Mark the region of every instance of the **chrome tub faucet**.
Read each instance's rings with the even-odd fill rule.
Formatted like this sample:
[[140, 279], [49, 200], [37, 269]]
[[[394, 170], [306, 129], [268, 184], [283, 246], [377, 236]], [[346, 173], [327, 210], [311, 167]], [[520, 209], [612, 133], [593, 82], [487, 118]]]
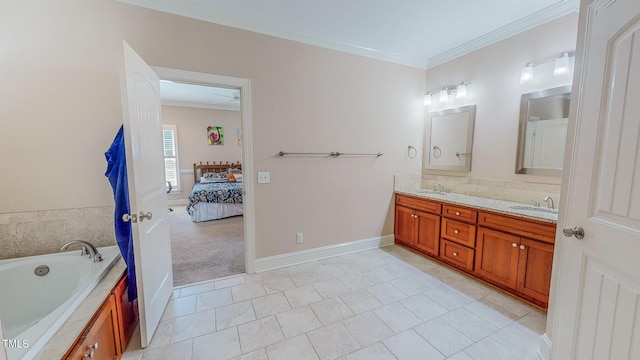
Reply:
[[81, 255], [89, 255], [93, 262], [98, 262], [103, 260], [102, 256], [94, 245], [89, 242], [81, 240], [74, 240], [63, 244], [59, 251], [67, 250], [70, 246], [75, 245], [79, 245], [82, 249]]

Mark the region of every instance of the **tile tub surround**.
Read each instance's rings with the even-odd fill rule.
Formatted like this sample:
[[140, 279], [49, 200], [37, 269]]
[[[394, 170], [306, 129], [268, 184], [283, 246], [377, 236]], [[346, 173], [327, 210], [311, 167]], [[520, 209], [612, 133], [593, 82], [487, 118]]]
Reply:
[[[401, 246], [392, 246], [329, 258], [252, 275], [243, 275], [175, 289], [155, 336], [147, 349], [140, 349], [138, 329], [123, 356], [122, 360], [171, 359], [193, 360], [208, 359], [323, 359], [353, 360], [360, 359], [470, 359], [474, 360], [517, 359], [536, 359], [540, 336], [545, 330], [546, 314], [514, 298]], [[304, 274], [312, 281], [298, 281], [298, 274]], [[247, 287], [255, 290], [245, 297]], [[236, 313], [236, 321], [227, 321]]]
[[[543, 202], [544, 197], [551, 196], [557, 205], [560, 199], [560, 185], [489, 179], [482, 179], [466, 177], [424, 174], [422, 180], [422, 188], [427, 189], [433, 189], [434, 184], [442, 184], [448, 192], [522, 203], [529, 205], [533, 205], [535, 201], [540, 202], [542, 206], [547, 206]], [[398, 188], [395, 190], [406, 190], [410, 188]]]
[[442, 194], [426, 192], [420, 192], [421, 189], [395, 192], [417, 197], [421, 197], [427, 199], [466, 206], [478, 209], [482, 209], [505, 214], [515, 216], [544, 221], [553, 223], [557, 223], [558, 214], [539, 211], [532, 211], [512, 208], [522, 206], [531, 207], [531, 205], [510, 201], [498, 200], [482, 197], [453, 193]]
[[31, 212], [7, 213], [0, 214], [0, 259], [4, 259], [44, 254], [58, 252], [62, 245], [71, 240], [85, 240], [91, 242], [97, 247], [116, 245], [113, 224], [114, 207], [100, 207], [35, 211]]

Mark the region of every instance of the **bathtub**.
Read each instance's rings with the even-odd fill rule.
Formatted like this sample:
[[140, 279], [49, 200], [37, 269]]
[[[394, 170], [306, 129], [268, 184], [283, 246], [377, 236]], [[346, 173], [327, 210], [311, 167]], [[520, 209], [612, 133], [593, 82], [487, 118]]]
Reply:
[[[0, 315], [3, 331], [3, 343], [0, 343], [0, 349], [4, 345], [9, 360], [32, 359], [94, 288], [112, 267], [121, 256], [117, 246], [97, 248], [103, 257], [103, 261], [94, 263], [88, 256], [81, 256], [81, 250], [4, 260], [0, 260]], [[39, 273], [48, 272], [41, 264], [49, 268], [48, 274], [41, 276], [36, 275], [36, 267]]]

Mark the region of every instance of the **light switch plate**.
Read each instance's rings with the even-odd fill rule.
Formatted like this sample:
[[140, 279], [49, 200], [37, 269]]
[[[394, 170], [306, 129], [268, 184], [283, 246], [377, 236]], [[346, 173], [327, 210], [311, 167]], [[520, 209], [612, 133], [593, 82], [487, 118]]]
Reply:
[[257, 176], [259, 185], [260, 184], [266, 184], [270, 183], [270, 172], [258, 172], [258, 176]]

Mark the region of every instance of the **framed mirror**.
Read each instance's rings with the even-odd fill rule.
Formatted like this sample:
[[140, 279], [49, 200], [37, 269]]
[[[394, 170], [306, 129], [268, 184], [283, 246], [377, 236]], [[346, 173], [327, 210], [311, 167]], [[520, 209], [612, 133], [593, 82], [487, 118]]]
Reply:
[[571, 93], [571, 86], [563, 86], [542, 91], [524, 94], [521, 97], [518, 143], [518, 148], [516, 160], [516, 173], [552, 176], [561, 176], [563, 163], [568, 121], [568, 116]]
[[424, 158], [429, 160], [425, 162], [425, 169], [469, 172], [471, 169], [473, 132], [474, 128], [476, 105], [470, 105], [461, 107], [439, 111], [429, 113], [426, 126], [425, 139], [428, 144], [424, 147], [425, 151]]

